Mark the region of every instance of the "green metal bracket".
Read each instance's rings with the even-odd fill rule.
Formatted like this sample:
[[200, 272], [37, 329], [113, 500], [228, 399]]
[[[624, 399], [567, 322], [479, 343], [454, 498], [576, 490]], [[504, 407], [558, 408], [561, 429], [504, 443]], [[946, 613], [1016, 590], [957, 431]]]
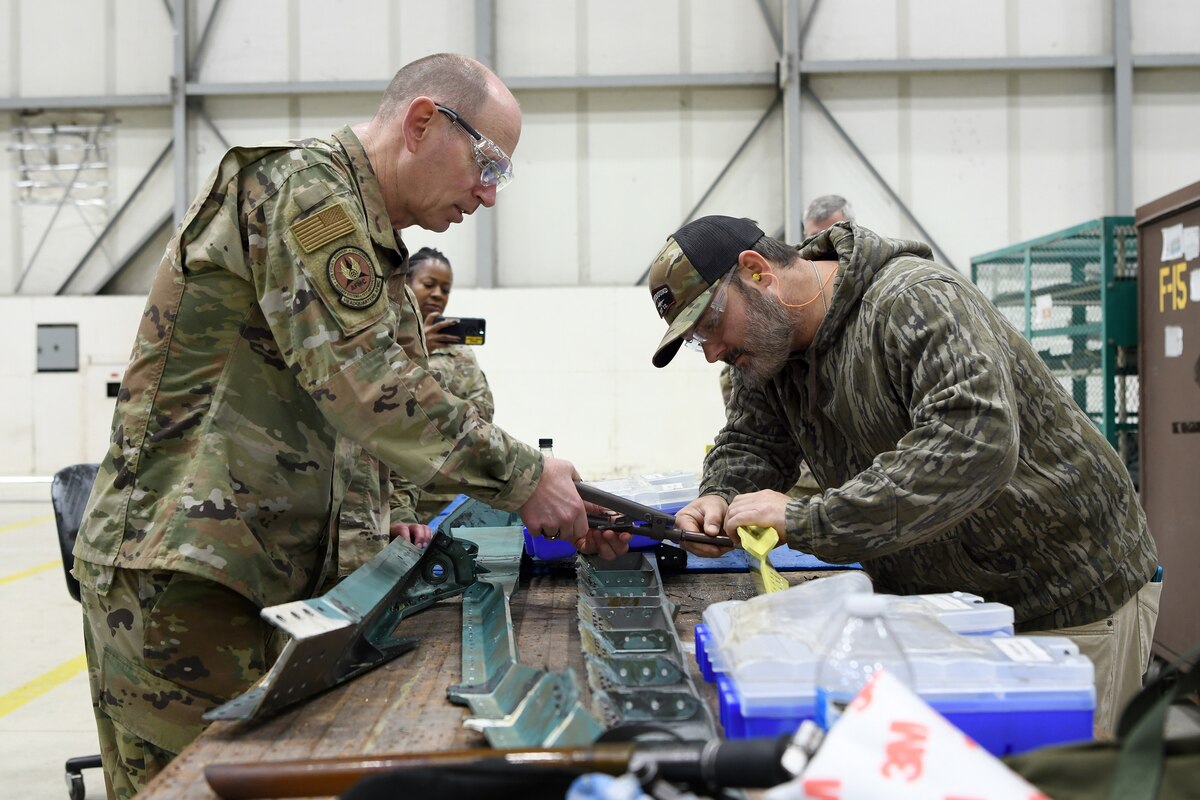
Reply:
[[581, 587], [581, 592], [596, 598], [627, 597], [656, 598], [660, 603], [662, 595], [661, 582], [656, 566], [639, 552], [630, 552], [610, 561], [602, 562], [588, 558], [577, 559], [577, 579]]
[[627, 657], [607, 657], [590, 653], [585, 653], [590, 684], [604, 690], [624, 688], [670, 686], [681, 683], [686, 678], [686, 673], [681, 666], [671, 659], [663, 656]]
[[581, 746], [594, 742], [603, 730], [580, 700], [580, 689], [573, 671], [554, 673], [519, 663], [508, 598], [515, 589], [524, 542], [523, 528], [518, 517], [494, 510], [478, 501], [469, 501], [452, 510], [439, 528], [476, 541], [480, 549], [479, 559], [490, 571], [463, 594], [462, 683], [448, 689], [449, 700], [468, 707], [473, 715], [464, 721], [464, 726], [482, 732], [493, 747]]
[[275, 664], [259, 683], [238, 697], [204, 714], [205, 720], [244, 720], [273, 713], [346, 681], [416, 647], [416, 638], [395, 636], [396, 626], [405, 618], [446, 597], [460, 594], [475, 582], [477, 545], [438, 532], [424, 551], [399, 538], [323, 596], [264, 608], [262, 617], [291, 637]]
[[449, 697], [454, 702], [468, 706], [474, 715], [463, 722], [464, 726], [483, 733], [493, 748], [544, 746], [581, 746], [594, 742], [604, 730], [581, 702], [579, 686], [574, 671], [550, 672], [518, 663], [507, 598], [500, 586], [481, 580], [464, 594], [463, 653], [463, 683], [450, 688]]
[[512, 713], [545, 672], [517, 662], [517, 654], [506, 595], [501, 587], [488, 581], [479, 581], [464, 593], [463, 605], [462, 662], [462, 683], [448, 688], [448, 697], [452, 702], [469, 707], [474, 716], [489, 718], [500, 718]]
[[687, 741], [704, 741], [715, 735], [715, 723], [705, 702], [700, 697], [688, 671], [679, 666], [684, 663], [681, 643], [673, 621], [676, 606], [665, 598], [656, 563], [643, 553], [630, 553], [617, 560], [607, 561], [591, 557], [578, 557], [577, 568], [579, 628], [592, 691], [593, 711], [610, 727], [623, 724], [653, 722]]
[[464, 726], [483, 733], [494, 748], [537, 746], [577, 746], [594, 742], [604, 730], [581, 702], [579, 685], [574, 671], [569, 668], [560, 672], [542, 672], [536, 683], [509, 714], [496, 718], [471, 717], [465, 720]]

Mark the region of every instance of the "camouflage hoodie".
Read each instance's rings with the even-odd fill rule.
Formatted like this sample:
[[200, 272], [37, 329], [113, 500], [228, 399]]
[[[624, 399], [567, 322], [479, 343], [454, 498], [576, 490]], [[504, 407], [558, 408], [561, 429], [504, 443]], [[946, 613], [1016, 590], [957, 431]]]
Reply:
[[448, 491], [467, 486], [473, 495], [504, 510], [515, 510], [529, 498], [542, 471], [539, 453], [484, 420], [470, 404], [445, 392], [426, 366], [421, 316], [411, 302], [392, 304], [383, 288], [392, 273], [406, 269], [407, 253], [390, 225], [378, 182], [355, 133], [346, 127], [331, 137], [228, 151], [169, 244], [152, 287], [117, 403], [110, 447], [101, 467], [75, 549], [80, 579], [105, 592], [113, 567], [177, 570], [219, 582], [263, 606], [282, 603], [313, 592], [330, 564], [336, 520], [361, 447], [415, 483]]
[[803, 245], [802, 257], [841, 262], [830, 307], [808, 351], [793, 355], [779, 375], [757, 392], [736, 380], [726, 423], [705, 463], [702, 492], [731, 496], [763, 489], [786, 490], [796, 478], [800, 458], [806, 458], [824, 492], [788, 502], [786, 519], [789, 544], [835, 564], [859, 561], [880, 590], [906, 594], [964, 590], [1012, 606], [1021, 631], [1080, 625], [1105, 617], [1134, 595], [1156, 570], [1156, 552], [1132, 483], [1116, 453], [1052, 375], [1026, 339], [959, 273], [931, 262], [929, 247], [916, 242], [885, 239], [852, 223], [839, 223]]

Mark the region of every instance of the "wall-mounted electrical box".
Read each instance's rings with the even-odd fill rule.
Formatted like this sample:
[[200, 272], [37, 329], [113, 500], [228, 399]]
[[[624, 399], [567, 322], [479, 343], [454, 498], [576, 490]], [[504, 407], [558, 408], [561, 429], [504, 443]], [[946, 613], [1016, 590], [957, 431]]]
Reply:
[[78, 372], [78, 332], [76, 324], [38, 324], [37, 329], [37, 354], [36, 367], [38, 372]]

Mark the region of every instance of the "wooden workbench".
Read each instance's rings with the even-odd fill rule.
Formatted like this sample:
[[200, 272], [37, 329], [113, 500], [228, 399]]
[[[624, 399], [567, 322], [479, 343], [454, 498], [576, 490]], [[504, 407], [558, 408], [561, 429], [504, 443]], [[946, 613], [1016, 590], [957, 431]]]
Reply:
[[[139, 795], [139, 800], [183, 799], [216, 800], [203, 776], [203, 768], [210, 763], [252, 762], [346, 755], [445, 750], [487, 746], [484, 736], [461, 726], [468, 710], [447, 701], [447, 688], [461, 681], [461, 601], [456, 598], [441, 602], [401, 623], [399, 633], [421, 638], [417, 648], [368, 673], [273, 718], [253, 723], [215, 722]], [[588, 695], [578, 627], [575, 578], [566, 575], [535, 577], [517, 591], [510, 602], [520, 662], [553, 671], [573, 667]], [[716, 601], [749, 598], [757, 592], [750, 573], [663, 574], [666, 595], [679, 606], [675, 623], [686, 651], [691, 652], [693, 630], [706, 606]], [[700, 678], [694, 659], [688, 659], [698, 688], [707, 695], [716, 719], [716, 692]], [[823, 573], [797, 572], [785, 574], [793, 584]]]

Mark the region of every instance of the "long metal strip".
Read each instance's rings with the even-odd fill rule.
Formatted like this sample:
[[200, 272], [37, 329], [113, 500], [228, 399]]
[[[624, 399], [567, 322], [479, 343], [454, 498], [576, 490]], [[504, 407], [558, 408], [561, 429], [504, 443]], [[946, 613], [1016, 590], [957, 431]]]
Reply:
[[586, 556], [577, 556], [577, 569], [579, 625], [592, 695], [593, 712], [609, 727], [637, 723], [651, 723], [668, 730], [687, 741], [707, 740], [716, 734], [715, 720], [684, 665], [683, 648], [673, 621], [675, 606], [666, 599], [655, 560], [644, 553], [636, 552], [608, 561]]

